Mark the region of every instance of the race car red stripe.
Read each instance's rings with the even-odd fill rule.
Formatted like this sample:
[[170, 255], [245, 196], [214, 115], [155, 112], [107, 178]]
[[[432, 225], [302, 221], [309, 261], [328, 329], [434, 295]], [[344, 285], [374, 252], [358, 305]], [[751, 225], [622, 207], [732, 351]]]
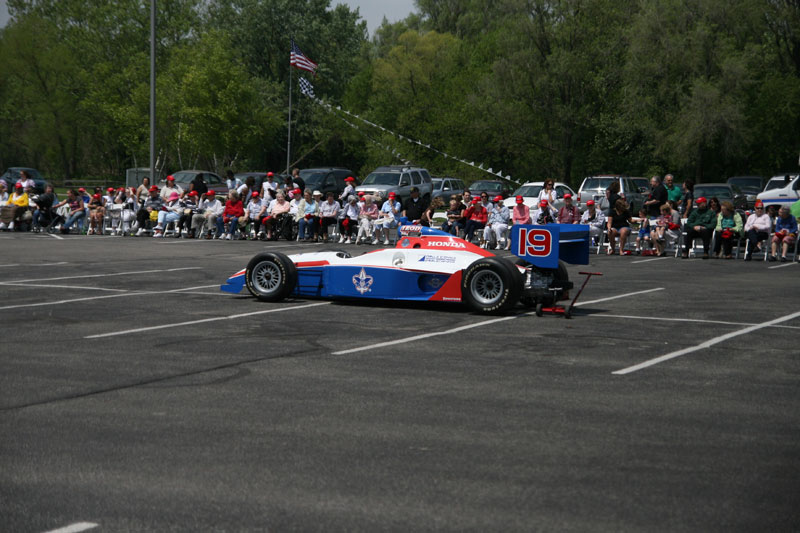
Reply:
[[462, 301], [461, 289], [462, 271], [460, 270], [450, 276], [450, 277], [445, 283], [428, 301], [437, 301], [460, 302]]
[[314, 261], [298, 262], [294, 264], [298, 268], [309, 267], [322, 266], [329, 265], [329, 262], [326, 260], [323, 260], [319, 261]]

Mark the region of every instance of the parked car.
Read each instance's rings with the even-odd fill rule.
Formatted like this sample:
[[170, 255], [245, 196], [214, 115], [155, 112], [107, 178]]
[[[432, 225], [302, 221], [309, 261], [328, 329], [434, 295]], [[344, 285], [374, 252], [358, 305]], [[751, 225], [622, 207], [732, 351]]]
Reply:
[[38, 170], [32, 168], [22, 167], [9, 167], [0, 177], [0, 179], [4, 180], [7, 184], [9, 192], [11, 191], [15, 184], [21, 177], [21, 171], [26, 171], [30, 177], [35, 183], [34, 191], [37, 195], [43, 193], [48, 183], [41, 175]]
[[472, 194], [473, 196], [478, 195], [483, 192], [487, 192], [491, 199], [499, 194], [506, 198], [510, 195], [511, 189], [508, 183], [500, 180], [478, 180], [469, 185], [468, 189]]
[[734, 177], [728, 178], [727, 183], [738, 188], [746, 196], [746, 206], [748, 210], [753, 208], [758, 194], [764, 189], [765, 181], [762, 176], [736, 176]]
[[340, 167], [319, 167], [300, 170], [300, 176], [305, 183], [307, 189], [318, 190], [322, 193], [324, 199], [328, 192], [334, 192], [336, 198], [338, 198], [344, 190], [346, 186], [345, 180], [348, 176], [352, 176], [356, 181], [355, 185], [359, 185], [356, 175], [351, 170]]
[[767, 208], [775, 209], [784, 206], [789, 207], [800, 199], [800, 177], [796, 174], [781, 174], [770, 179], [763, 192], [757, 195], [757, 198], [761, 200]]
[[404, 203], [410, 196], [411, 187], [419, 187], [420, 195], [427, 203], [431, 201], [433, 190], [431, 176], [426, 169], [418, 167], [394, 166], [383, 166], [376, 169], [366, 177], [360, 186], [356, 187], [357, 193], [362, 191], [368, 194], [380, 193], [385, 200], [390, 192], [395, 192], [398, 201]]
[[577, 205], [581, 210], [585, 210], [585, 203], [589, 200], [594, 200], [602, 211], [606, 211], [610, 208], [605, 193], [606, 189], [615, 181], [619, 182], [620, 186], [620, 195], [629, 204], [631, 213], [635, 213], [644, 203], [646, 196], [639, 191], [638, 185], [630, 178], [617, 175], [600, 175], [585, 178], [579, 188]]
[[647, 195], [650, 191], [650, 181], [648, 178], [640, 177], [631, 177], [630, 180], [636, 185], [638, 192]]
[[728, 201], [732, 203], [737, 210], [746, 210], [746, 199], [744, 193], [735, 186], [730, 185], [726, 183], [703, 183], [695, 185], [694, 192], [695, 202], [698, 197], [704, 197], [710, 201], [711, 197], [715, 197], [721, 202]]
[[[524, 184], [515, 191], [504, 202], [505, 206], [512, 210], [516, 203], [516, 196], [522, 196], [524, 203], [532, 210], [538, 208], [537, 204], [538, 196], [544, 186], [544, 181], [528, 182]], [[554, 189], [556, 193], [557, 199], [553, 206], [556, 209], [560, 209], [563, 205], [563, 196], [568, 193], [574, 198], [578, 198], [576, 194], [568, 185], [557, 181], [554, 185]]]
[[450, 177], [433, 177], [432, 180], [433, 191], [432, 195], [432, 199], [439, 197], [441, 198], [445, 206], [449, 205], [449, 200], [451, 195], [462, 195], [466, 187], [462, 180]]
[[[184, 191], [189, 189], [189, 184], [195, 179], [198, 174], [202, 174], [205, 182], [209, 190], [214, 190], [217, 195], [222, 195], [223, 199], [228, 192], [228, 189], [224, 179], [215, 173], [201, 170], [181, 170], [170, 175], [175, 179], [176, 185], [179, 185]], [[166, 180], [162, 180], [156, 184], [162, 189], [166, 184]]]

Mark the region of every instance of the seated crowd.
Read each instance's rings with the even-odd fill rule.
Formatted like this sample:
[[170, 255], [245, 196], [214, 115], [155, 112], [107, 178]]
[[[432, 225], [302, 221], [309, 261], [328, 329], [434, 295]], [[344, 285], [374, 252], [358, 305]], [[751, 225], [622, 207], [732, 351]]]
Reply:
[[[679, 207], [677, 201], [651, 195], [635, 218], [612, 185], [606, 193], [609, 208], [604, 212], [590, 199], [583, 214], [574, 204], [570, 194], [564, 194], [562, 207], [555, 209], [556, 197], [552, 187], [543, 187], [532, 210], [519, 195], [509, 210], [502, 196], [490, 197], [486, 191], [475, 197], [468, 191], [451, 197], [446, 208], [438, 197], [428, 206], [415, 186], [402, 206], [393, 192], [386, 197], [356, 194], [352, 177], [346, 179], [346, 189], [339, 195], [306, 189], [301, 180], [278, 184], [270, 172], [259, 188], [250, 179], [245, 183], [229, 181], [227, 198], [221, 199], [201, 182], [184, 190], [169, 176], [164, 187], [151, 186], [147, 177], [138, 188], [96, 188], [91, 195], [83, 188], [68, 191], [67, 197], [60, 202], [49, 185], [43, 194], [32, 195], [33, 182], [25, 173], [9, 192], [5, 183], [0, 180], [0, 230], [60, 230], [63, 234], [76, 230], [92, 234], [165, 236], [170, 231], [175, 238], [291, 240], [326, 242], [338, 232], [338, 243], [388, 244], [399, 223], [438, 226], [437, 211], [445, 210], [441, 229], [490, 249], [509, 249], [509, 228], [515, 224], [587, 224], [595, 246], [606, 246], [608, 255], [636, 253], [665, 256], [667, 246], [680, 247], [681, 257], [688, 257], [695, 241], [702, 242], [702, 257], [732, 258], [734, 247], [744, 245], [746, 261], [763, 247], [769, 261], [787, 261], [787, 254], [796, 250], [798, 227], [796, 218], [784, 206], [773, 221], [759, 200], [746, 219], [728, 202], [692, 197], [690, 181], [686, 198]], [[626, 249], [635, 232], [634, 251]], [[661, 181], [653, 184], [655, 192]]]

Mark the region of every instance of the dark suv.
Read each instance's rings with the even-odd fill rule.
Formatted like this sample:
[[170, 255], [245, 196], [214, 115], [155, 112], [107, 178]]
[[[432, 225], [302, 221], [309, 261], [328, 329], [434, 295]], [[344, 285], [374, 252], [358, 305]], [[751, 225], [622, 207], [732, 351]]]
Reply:
[[321, 167], [300, 170], [300, 176], [303, 180], [307, 189], [313, 191], [317, 190], [321, 192], [324, 199], [328, 192], [333, 192], [337, 199], [344, 190], [346, 186], [345, 179], [350, 176], [357, 180], [354, 185], [358, 185], [358, 181], [354, 173], [349, 169], [338, 167]]
[[427, 169], [418, 167], [402, 166], [383, 166], [377, 168], [365, 178], [361, 186], [355, 189], [372, 195], [379, 193], [383, 199], [387, 199], [390, 192], [396, 192], [397, 200], [403, 203], [410, 197], [411, 189], [417, 187], [425, 203], [430, 203], [433, 192], [432, 179]]

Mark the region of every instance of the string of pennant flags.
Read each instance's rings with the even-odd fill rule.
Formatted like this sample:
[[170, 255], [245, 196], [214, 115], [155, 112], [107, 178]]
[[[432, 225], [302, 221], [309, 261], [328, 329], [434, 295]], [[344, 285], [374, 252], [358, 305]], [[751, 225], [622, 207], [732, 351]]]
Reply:
[[[495, 171], [490, 167], [486, 167], [481, 163], [476, 164], [474, 161], [469, 161], [453, 156], [430, 145], [395, 132], [368, 120], [339, 106], [334, 106], [315, 96], [312, 83], [300, 76], [300, 92], [331, 113], [340, 112], [365, 124], [378, 129], [396, 138], [432, 151], [448, 159], [456, 161], [493, 175], [505, 180], [513, 181], [510, 175], [503, 175], [502, 170]], [[411, 164], [398, 151], [386, 145], [381, 144], [368, 137], [367, 138], [373, 143], [389, 151], [400, 159], [405, 164]], [[356, 125], [339, 116], [343, 120], [356, 130], [361, 131]]]

